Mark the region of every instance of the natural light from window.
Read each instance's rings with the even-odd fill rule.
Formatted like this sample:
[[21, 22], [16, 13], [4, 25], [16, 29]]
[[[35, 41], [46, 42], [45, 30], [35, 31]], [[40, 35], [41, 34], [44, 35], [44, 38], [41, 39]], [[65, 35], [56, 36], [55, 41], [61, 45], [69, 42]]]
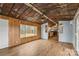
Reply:
[[20, 38], [30, 37], [35, 36], [37, 36], [37, 27], [36, 26], [26, 25], [22, 25], [21, 23], [20, 28]]

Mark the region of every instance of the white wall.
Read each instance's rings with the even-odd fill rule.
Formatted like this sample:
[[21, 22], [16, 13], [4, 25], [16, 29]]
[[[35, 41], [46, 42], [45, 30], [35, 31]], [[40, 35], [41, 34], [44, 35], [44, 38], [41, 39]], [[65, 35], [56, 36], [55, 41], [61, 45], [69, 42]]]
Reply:
[[8, 47], [8, 21], [6, 20], [1, 20], [0, 18], [0, 49], [7, 47]]
[[73, 45], [76, 50], [77, 50], [77, 51], [79, 55], [79, 9], [78, 9], [73, 20]]
[[[61, 32], [63, 33], [59, 32], [59, 41], [64, 42], [72, 43], [73, 42], [72, 38], [73, 34], [72, 36], [73, 33], [72, 28], [72, 24], [70, 24], [70, 21], [59, 21], [59, 25], [61, 22], [63, 25], [63, 32]], [[60, 30], [60, 29], [59, 28], [59, 30]]]
[[45, 26], [47, 25], [48, 27], [48, 23], [45, 23], [41, 25], [41, 38], [44, 39], [48, 40], [48, 32], [45, 32]]

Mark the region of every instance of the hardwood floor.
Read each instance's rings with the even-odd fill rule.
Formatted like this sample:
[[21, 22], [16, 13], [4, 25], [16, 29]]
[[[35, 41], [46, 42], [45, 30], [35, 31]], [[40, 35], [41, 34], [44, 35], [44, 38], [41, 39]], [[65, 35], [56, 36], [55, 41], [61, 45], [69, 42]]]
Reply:
[[58, 38], [55, 37], [53, 38], [48, 39], [50, 40], [38, 40], [27, 43], [22, 45], [11, 48], [8, 48], [0, 50], [0, 55], [3, 56], [76, 56], [77, 54], [72, 45], [73, 44], [65, 43], [61, 43], [56, 40]]

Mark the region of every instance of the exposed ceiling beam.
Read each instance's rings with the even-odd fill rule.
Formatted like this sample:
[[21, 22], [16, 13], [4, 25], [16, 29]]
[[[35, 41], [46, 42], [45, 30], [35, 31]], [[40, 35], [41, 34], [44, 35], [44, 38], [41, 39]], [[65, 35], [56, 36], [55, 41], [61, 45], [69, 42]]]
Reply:
[[29, 11], [26, 15], [26, 16], [33, 11], [31, 10], [33, 9], [29, 9], [30, 8], [26, 9], [18, 18], [20, 17], [25, 13], [26, 13], [27, 10], [29, 10]]
[[[16, 18], [20, 18], [27, 10], [27, 7], [26, 9]], [[28, 9], [29, 9], [29, 8], [28, 7]]]
[[37, 12], [42, 15], [47, 19], [56, 24], [57, 26], [57, 23], [48, 17], [36, 8], [31, 4], [29, 3], [25, 3], [26, 5], [30, 7]]
[[13, 7], [14, 7], [15, 4], [13, 4], [8, 14], [10, 14], [10, 12], [11, 12]]

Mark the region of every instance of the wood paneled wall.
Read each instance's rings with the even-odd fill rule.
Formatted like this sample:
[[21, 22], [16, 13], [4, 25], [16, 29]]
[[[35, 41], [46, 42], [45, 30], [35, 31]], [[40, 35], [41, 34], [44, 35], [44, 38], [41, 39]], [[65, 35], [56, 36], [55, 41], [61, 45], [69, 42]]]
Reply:
[[[41, 37], [41, 28], [40, 24], [32, 22], [24, 21], [13, 18], [5, 16], [0, 15], [0, 18], [3, 19], [9, 20], [9, 47], [15, 46], [21, 44], [34, 40], [42, 38]], [[30, 37], [21, 39], [20, 36], [20, 24], [30, 25], [34, 26], [38, 26], [37, 27], [38, 32], [37, 30], [37, 36]]]

